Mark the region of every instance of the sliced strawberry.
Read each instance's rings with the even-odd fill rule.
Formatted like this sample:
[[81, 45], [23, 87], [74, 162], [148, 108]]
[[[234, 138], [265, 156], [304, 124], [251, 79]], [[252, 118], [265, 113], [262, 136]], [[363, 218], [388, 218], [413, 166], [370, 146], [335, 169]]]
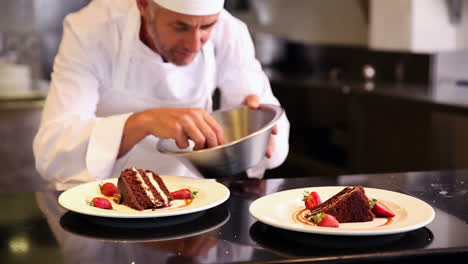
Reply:
[[386, 205], [381, 202], [377, 201], [376, 199], [372, 199], [371, 201], [370, 199], [370, 205], [373, 213], [378, 217], [392, 217], [396, 215], [386, 206]]
[[192, 191], [188, 189], [182, 189], [172, 192], [171, 193], [174, 199], [191, 199], [195, 197], [197, 193], [197, 191]]
[[113, 183], [107, 182], [109, 183], [103, 183], [105, 184], [101, 185], [101, 191], [104, 195], [108, 196], [112, 196], [117, 192], [117, 188]]
[[327, 227], [339, 227], [339, 223], [337, 219], [333, 216], [329, 214], [322, 213], [320, 214], [314, 215], [312, 218], [313, 222], [318, 226]]
[[91, 203], [90, 204], [90, 205], [98, 208], [107, 209], [112, 209], [112, 205], [111, 205], [110, 201], [104, 198], [98, 197], [94, 198], [93, 198]]
[[307, 193], [309, 192], [304, 192], [304, 195], [303, 200], [307, 209], [311, 209], [318, 205], [322, 203], [321, 200], [321, 199], [317, 192], [313, 192]]

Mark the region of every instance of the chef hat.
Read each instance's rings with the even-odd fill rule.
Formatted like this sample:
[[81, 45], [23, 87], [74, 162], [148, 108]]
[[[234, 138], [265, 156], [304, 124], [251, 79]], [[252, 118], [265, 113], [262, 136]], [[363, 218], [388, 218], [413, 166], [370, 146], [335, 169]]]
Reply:
[[156, 3], [164, 8], [168, 9], [175, 12], [184, 14], [189, 15], [210, 15], [215, 14], [219, 12], [223, 9], [224, 4], [224, 0], [152, 0]]

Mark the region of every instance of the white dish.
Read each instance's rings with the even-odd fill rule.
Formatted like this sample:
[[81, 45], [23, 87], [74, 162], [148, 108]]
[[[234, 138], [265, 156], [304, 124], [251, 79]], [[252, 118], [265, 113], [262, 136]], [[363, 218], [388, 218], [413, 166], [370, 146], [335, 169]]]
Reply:
[[87, 183], [74, 187], [62, 193], [58, 199], [59, 204], [70, 211], [93, 216], [119, 218], [150, 218], [174, 216], [192, 213], [202, 211], [216, 206], [222, 203], [228, 199], [230, 194], [229, 190], [223, 185], [213, 180], [201, 179], [173, 176], [167, 176], [161, 175], [170, 192], [181, 189], [188, 188], [198, 192], [192, 203], [185, 207], [185, 200], [176, 200], [172, 201], [172, 206], [154, 210], [150, 209], [139, 211], [121, 204], [117, 204], [112, 201], [113, 210], [100, 209], [89, 205], [90, 201], [95, 197], [105, 197], [100, 191], [99, 184], [110, 182], [117, 184], [117, 178], [106, 180]]
[[44, 98], [45, 96], [39, 92], [35, 91], [26, 91], [24, 92], [1, 92], [0, 95], [0, 99], [5, 100], [24, 100], [31, 99]]
[[350, 223], [340, 223], [339, 228], [323, 227], [309, 225], [296, 220], [294, 214], [305, 208], [304, 203], [302, 199], [304, 191], [316, 191], [324, 202], [325, 201], [340, 191], [346, 186], [329, 186], [325, 187], [314, 187], [294, 189], [275, 193], [259, 198], [252, 203], [249, 209], [251, 215], [259, 221], [272, 226], [288, 230], [309, 233], [333, 235], [352, 235], [357, 236], [380, 235], [393, 234], [405, 232], [417, 229], [428, 224], [433, 220], [435, 213], [432, 207], [423, 201], [408, 195], [391, 191], [371, 188], [365, 188], [365, 192], [369, 199], [374, 198], [382, 202], [390, 208], [396, 215], [390, 221], [385, 218], [376, 218], [372, 221], [368, 222]]

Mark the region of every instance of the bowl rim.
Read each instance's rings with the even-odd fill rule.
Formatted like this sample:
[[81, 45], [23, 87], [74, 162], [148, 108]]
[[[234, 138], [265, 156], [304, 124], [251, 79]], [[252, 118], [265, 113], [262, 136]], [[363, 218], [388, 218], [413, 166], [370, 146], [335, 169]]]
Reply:
[[[197, 150], [194, 151], [178, 152], [164, 150], [161, 146], [163, 140], [168, 140], [166, 139], [160, 139], [157, 145], [158, 151], [163, 154], [169, 154], [179, 156], [184, 156], [211, 151], [215, 151], [215, 150], [228, 147], [237, 144], [242, 141], [260, 134], [274, 126], [283, 115], [285, 111], [282, 107], [278, 105], [268, 104], [260, 104], [258, 108], [252, 110], [262, 109], [266, 109], [273, 110], [275, 114], [271, 121], [255, 132], [253, 133], [233, 141], [226, 144], [221, 145], [214, 147]], [[249, 107], [245, 105], [240, 106], [219, 110], [213, 112], [213, 113], [230, 111], [236, 109], [245, 108]]]

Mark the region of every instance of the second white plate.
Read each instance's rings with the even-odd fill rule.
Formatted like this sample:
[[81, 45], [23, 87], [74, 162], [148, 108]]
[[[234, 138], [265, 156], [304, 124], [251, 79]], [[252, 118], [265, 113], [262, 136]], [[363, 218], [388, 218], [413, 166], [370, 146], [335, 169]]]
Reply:
[[340, 223], [340, 228], [321, 227], [308, 224], [298, 220], [296, 216], [299, 212], [305, 208], [304, 203], [302, 199], [304, 191], [316, 191], [324, 202], [347, 186], [328, 186], [326, 187], [314, 187], [294, 189], [275, 193], [259, 198], [252, 203], [249, 209], [251, 215], [259, 221], [272, 226], [288, 230], [309, 233], [335, 235], [361, 235], [359, 236], [392, 234], [410, 231], [424, 226], [428, 224], [433, 220], [435, 213], [432, 207], [423, 201], [408, 195], [381, 189], [365, 188], [365, 192], [369, 199], [374, 198], [386, 204], [396, 215], [392, 219], [380, 218], [375, 218], [374, 221], [354, 223]]

